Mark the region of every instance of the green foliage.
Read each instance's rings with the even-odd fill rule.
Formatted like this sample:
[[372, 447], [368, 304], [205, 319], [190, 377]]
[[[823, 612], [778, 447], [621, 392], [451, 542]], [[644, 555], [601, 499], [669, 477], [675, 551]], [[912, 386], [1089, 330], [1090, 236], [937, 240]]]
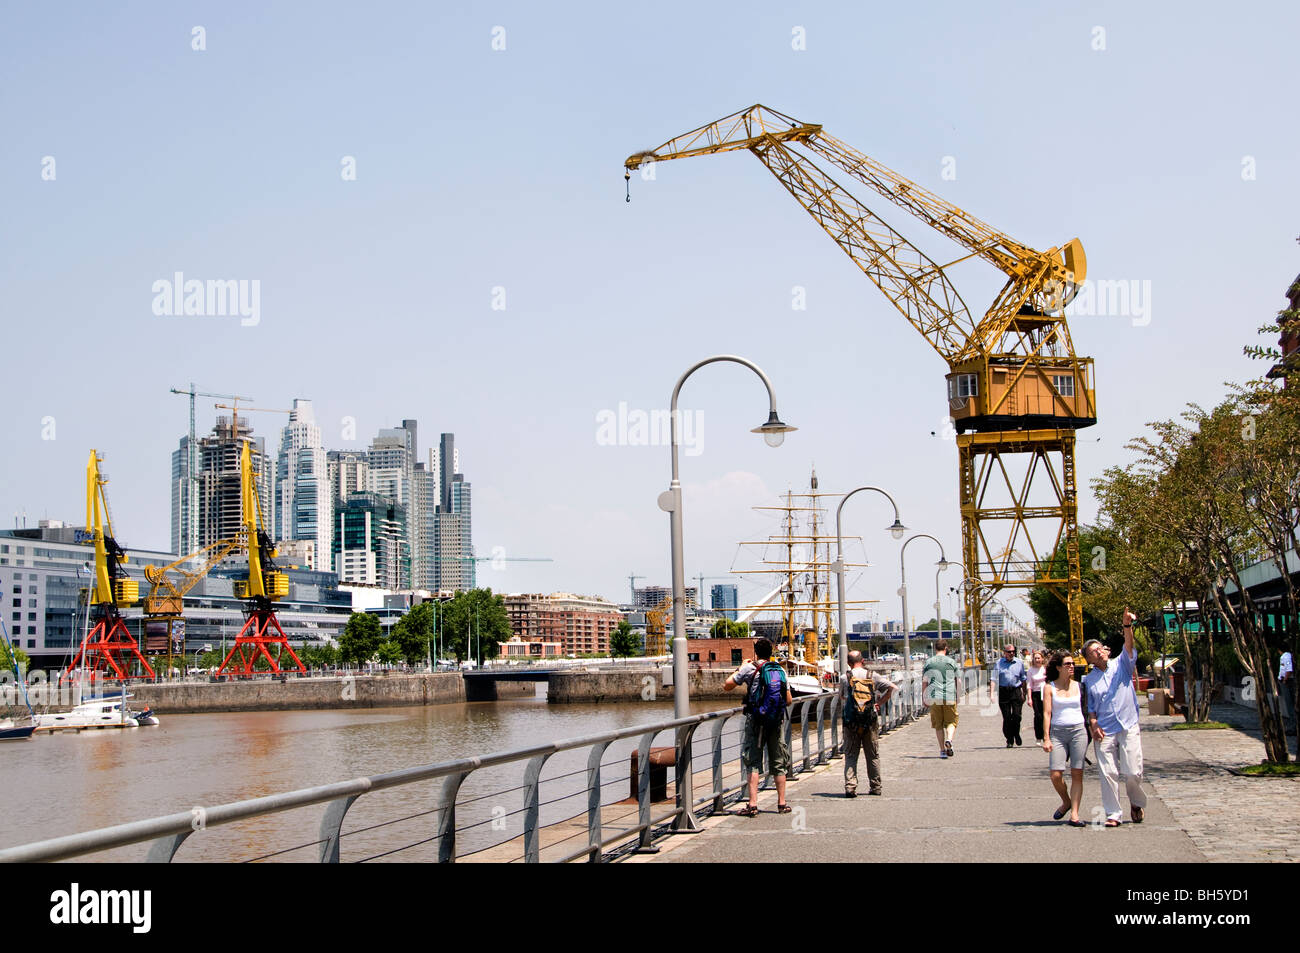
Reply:
[[310, 668], [330, 668], [339, 664], [339, 650], [327, 643], [318, 645], [308, 645], [301, 649], [298, 653], [304, 664]]
[[399, 664], [404, 660], [403, 652], [399, 645], [390, 638], [383, 641], [380, 645], [377, 652], [378, 661], [384, 665], [391, 666]]
[[[940, 623], [933, 618], [925, 623], [917, 626], [916, 631], [938, 631]], [[942, 619], [942, 626], [945, 636], [954, 632], [958, 627], [956, 623], [946, 619]]]
[[710, 631], [711, 638], [748, 638], [750, 634], [750, 628], [748, 622], [738, 622], [725, 618], [715, 621]]
[[30, 658], [21, 647], [10, 644], [0, 638], [0, 668], [6, 671], [12, 671], [15, 663], [20, 671], [26, 672], [30, 666]]
[[378, 651], [383, 640], [381, 626], [378, 618], [372, 614], [353, 611], [339, 639], [340, 660], [345, 664], [353, 664], [362, 665], [372, 660]]
[[498, 643], [508, 641], [512, 633], [503, 598], [492, 593], [491, 589], [475, 589], [457, 593], [453, 599], [442, 604], [439, 614], [439, 647], [443, 656], [452, 655], [459, 661], [478, 657], [480, 647], [482, 659], [496, 658], [498, 651]]
[[640, 639], [626, 620], [621, 620], [610, 637], [610, 654], [614, 657], [630, 657], [640, 655], [643, 651]]
[[390, 638], [405, 661], [411, 664], [418, 664], [431, 657], [433, 640], [436, 633], [436, 620], [437, 606], [426, 602], [413, 606], [397, 623], [393, 628]]

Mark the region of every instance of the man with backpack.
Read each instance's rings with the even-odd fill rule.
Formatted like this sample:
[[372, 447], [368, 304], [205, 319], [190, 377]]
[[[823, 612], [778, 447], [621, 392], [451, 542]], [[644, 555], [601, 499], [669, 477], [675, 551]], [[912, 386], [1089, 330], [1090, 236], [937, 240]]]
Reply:
[[786, 778], [790, 761], [783, 728], [785, 717], [792, 700], [785, 671], [772, 658], [773, 644], [767, 638], [758, 638], [754, 644], [757, 661], [746, 661], [724, 684], [724, 690], [729, 692], [744, 684], [747, 690], [744, 708], [746, 716], [741, 748], [742, 768], [748, 775], [748, 805], [737, 813], [741, 816], [752, 817], [758, 814], [757, 797], [764, 750], [768, 756], [770, 772], [775, 776], [779, 813], [790, 813], [791, 809], [786, 802]]
[[870, 795], [881, 796], [882, 790], [879, 756], [879, 709], [893, 693], [895, 686], [885, 678], [869, 671], [864, 667], [862, 652], [855, 650], [848, 653], [849, 671], [840, 679], [840, 692], [844, 702], [844, 756], [845, 797], [852, 798], [857, 797], [857, 765], [860, 752], [865, 752]]

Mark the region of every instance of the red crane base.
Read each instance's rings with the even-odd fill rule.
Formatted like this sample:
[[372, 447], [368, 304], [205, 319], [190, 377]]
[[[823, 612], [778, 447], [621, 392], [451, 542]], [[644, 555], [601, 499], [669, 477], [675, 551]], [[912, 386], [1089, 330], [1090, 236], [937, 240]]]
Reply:
[[[83, 666], [92, 673], [102, 673], [118, 679], [143, 678], [156, 678], [155, 673], [140, 651], [137, 641], [129, 632], [122, 618], [117, 615], [100, 619], [96, 622], [87, 639], [64, 674], [70, 675]], [[135, 676], [128, 674], [127, 669], [132, 658], [138, 660], [145, 674]]]
[[[235, 642], [216, 674], [228, 673], [244, 677], [255, 675], [254, 666], [260, 654], [268, 660], [271, 674], [294, 670], [305, 674], [307, 670], [289, 644], [287, 638], [279, 624], [274, 611], [265, 609], [254, 609], [236, 638]], [[286, 652], [296, 665], [296, 669], [281, 669], [277, 659], [267, 650], [270, 645], [281, 645], [280, 658]]]

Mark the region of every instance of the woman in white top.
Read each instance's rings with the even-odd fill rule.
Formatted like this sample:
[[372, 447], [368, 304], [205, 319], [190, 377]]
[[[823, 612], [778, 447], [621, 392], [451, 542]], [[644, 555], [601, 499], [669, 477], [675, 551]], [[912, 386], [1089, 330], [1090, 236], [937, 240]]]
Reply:
[[[1047, 735], [1042, 747], [1049, 753], [1049, 767], [1052, 784], [1063, 802], [1052, 817], [1059, 821], [1068, 813], [1070, 826], [1081, 827], [1087, 826], [1079, 817], [1085, 757], [1088, 738], [1082, 708], [1081, 684], [1074, 680], [1075, 664], [1071, 654], [1057, 651], [1046, 666], [1047, 682], [1042, 693], [1044, 718]], [[1063, 776], [1068, 763], [1071, 773], [1071, 783], [1068, 793]]]
[[1042, 747], [1044, 740], [1043, 703], [1043, 687], [1047, 680], [1043, 651], [1035, 651], [1032, 656], [1032, 662], [1027, 668], [1027, 686], [1034, 716], [1033, 719], [1035, 736], [1037, 744]]

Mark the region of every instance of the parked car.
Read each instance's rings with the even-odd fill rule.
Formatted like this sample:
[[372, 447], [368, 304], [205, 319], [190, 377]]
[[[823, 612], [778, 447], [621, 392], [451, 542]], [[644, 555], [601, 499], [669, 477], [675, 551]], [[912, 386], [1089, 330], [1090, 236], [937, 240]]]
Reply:
[[887, 653], [879, 657], [879, 661], [886, 662], [895, 662], [902, 661], [902, 655], [895, 653]]

